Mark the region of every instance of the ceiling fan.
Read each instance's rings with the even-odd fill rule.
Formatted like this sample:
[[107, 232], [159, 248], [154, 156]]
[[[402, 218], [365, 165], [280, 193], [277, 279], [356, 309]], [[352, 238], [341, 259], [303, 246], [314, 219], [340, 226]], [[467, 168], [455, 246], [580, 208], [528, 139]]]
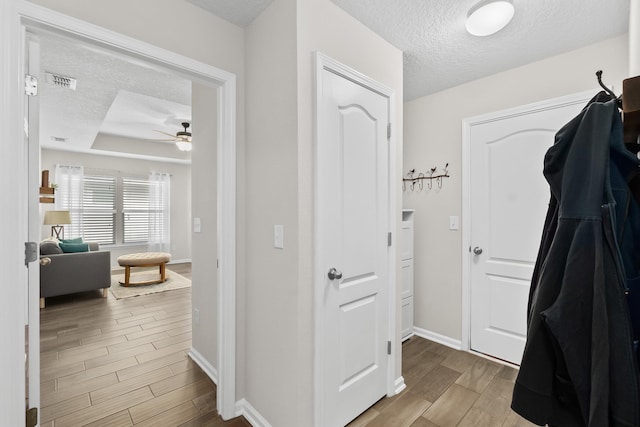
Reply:
[[182, 122], [181, 124], [185, 130], [179, 131], [174, 135], [163, 131], [157, 130], [153, 130], [155, 131], [171, 137], [171, 139], [158, 140], [156, 141], [169, 142], [174, 142], [180, 151], [192, 151], [192, 134], [188, 130], [190, 123], [186, 122]]

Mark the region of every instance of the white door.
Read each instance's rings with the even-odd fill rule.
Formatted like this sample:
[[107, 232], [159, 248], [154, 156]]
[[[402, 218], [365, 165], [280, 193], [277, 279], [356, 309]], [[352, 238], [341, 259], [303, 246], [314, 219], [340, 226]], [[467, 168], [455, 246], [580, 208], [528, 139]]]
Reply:
[[531, 278], [540, 242], [550, 194], [548, 185], [543, 175], [544, 154], [554, 141], [555, 133], [581, 110], [589, 98], [582, 94], [569, 101], [565, 98], [540, 105], [522, 107], [519, 111], [511, 110], [507, 113], [496, 113], [494, 117], [471, 125], [469, 131], [470, 159], [470, 237], [469, 241], [470, 273], [470, 349], [517, 364], [520, 363], [526, 338], [527, 307]]
[[321, 394], [320, 425], [333, 427], [345, 425], [387, 394], [388, 364], [389, 286], [390, 282], [388, 234], [390, 230], [389, 215], [389, 144], [387, 134], [389, 119], [389, 98], [324, 68], [318, 76], [322, 90], [318, 100], [317, 191], [316, 205], [317, 282], [321, 288], [317, 317], [319, 323], [319, 378]]
[[[25, 127], [27, 131], [26, 157], [28, 176], [28, 201], [27, 205], [28, 213], [28, 240], [36, 243], [40, 241], [41, 224], [39, 206], [39, 185], [40, 177], [39, 164], [40, 160], [39, 131], [39, 109], [38, 96], [26, 96]], [[39, 408], [40, 404], [40, 310], [39, 306], [40, 286], [40, 263], [36, 260], [28, 264], [27, 272], [28, 276], [27, 307], [28, 318], [27, 339], [28, 347], [27, 366], [28, 408]], [[26, 68], [31, 76], [38, 76], [39, 71], [40, 45], [28, 33], [27, 38], [25, 57], [27, 61]]]

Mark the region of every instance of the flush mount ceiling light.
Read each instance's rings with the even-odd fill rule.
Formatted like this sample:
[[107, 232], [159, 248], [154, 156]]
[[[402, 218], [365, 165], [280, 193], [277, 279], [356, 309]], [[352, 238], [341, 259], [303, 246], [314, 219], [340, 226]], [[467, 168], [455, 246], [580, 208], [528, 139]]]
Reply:
[[466, 28], [469, 33], [476, 36], [487, 36], [496, 33], [505, 27], [511, 20], [514, 14], [514, 8], [512, 0], [485, 0], [479, 2], [470, 9], [467, 15]]

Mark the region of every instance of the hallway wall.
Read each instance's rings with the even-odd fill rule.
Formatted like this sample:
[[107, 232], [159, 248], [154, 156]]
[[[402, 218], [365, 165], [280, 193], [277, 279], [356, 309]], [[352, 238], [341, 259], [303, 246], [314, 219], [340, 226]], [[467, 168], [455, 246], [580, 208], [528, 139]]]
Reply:
[[404, 192], [403, 207], [416, 209], [415, 218], [414, 282], [415, 326], [458, 342], [461, 338], [462, 298], [462, 231], [448, 231], [449, 215], [461, 216], [462, 198], [461, 166], [462, 158], [462, 119], [592, 89], [595, 93], [599, 90], [594, 71], [604, 69], [603, 80], [620, 93], [623, 79], [628, 77], [628, 49], [627, 34], [576, 50], [493, 75], [405, 103], [405, 138], [403, 175], [412, 168], [422, 171], [435, 166], [443, 167], [448, 161], [451, 178], [444, 180], [441, 190]]

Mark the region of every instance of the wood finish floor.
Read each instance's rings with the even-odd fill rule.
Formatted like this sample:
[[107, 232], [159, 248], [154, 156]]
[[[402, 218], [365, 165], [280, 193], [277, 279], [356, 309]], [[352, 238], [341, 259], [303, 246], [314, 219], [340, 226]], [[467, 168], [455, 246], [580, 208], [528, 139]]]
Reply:
[[[218, 416], [215, 407], [215, 386], [201, 370], [186, 356], [191, 344], [191, 288], [119, 300], [110, 295], [105, 300], [99, 291], [47, 299], [47, 307], [41, 311], [41, 425], [45, 427], [82, 426], [206, 426], [245, 427], [250, 425], [245, 419], [239, 418], [225, 422]], [[403, 344], [403, 374], [407, 388], [397, 396], [383, 399], [351, 423], [348, 427], [450, 427], [518, 427], [533, 426], [509, 409], [516, 370], [471, 354], [455, 350], [414, 336]], [[167, 268], [191, 279], [190, 264], [168, 266]]]
[[[242, 417], [224, 423], [215, 411], [216, 387], [187, 355], [191, 345], [191, 288], [178, 290], [117, 300], [109, 293], [108, 298], [102, 298], [99, 291], [47, 299], [47, 307], [41, 311], [41, 425], [45, 427], [82, 426], [213, 426], [240, 427], [251, 426]], [[191, 279], [191, 267], [187, 265], [168, 265], [168, 269]]]
[[383, 399], [351, 423], [348, 427], [480, 427], [527, 427], [535, 425], [523, 419], [510, 409], [511, 396], [517, 371], [513, 367], [503, 365], [469, 353], [460, 351], [417, 337], [412, 337], [403, 344], [403, 375], [407, 388], [397, 396]]

